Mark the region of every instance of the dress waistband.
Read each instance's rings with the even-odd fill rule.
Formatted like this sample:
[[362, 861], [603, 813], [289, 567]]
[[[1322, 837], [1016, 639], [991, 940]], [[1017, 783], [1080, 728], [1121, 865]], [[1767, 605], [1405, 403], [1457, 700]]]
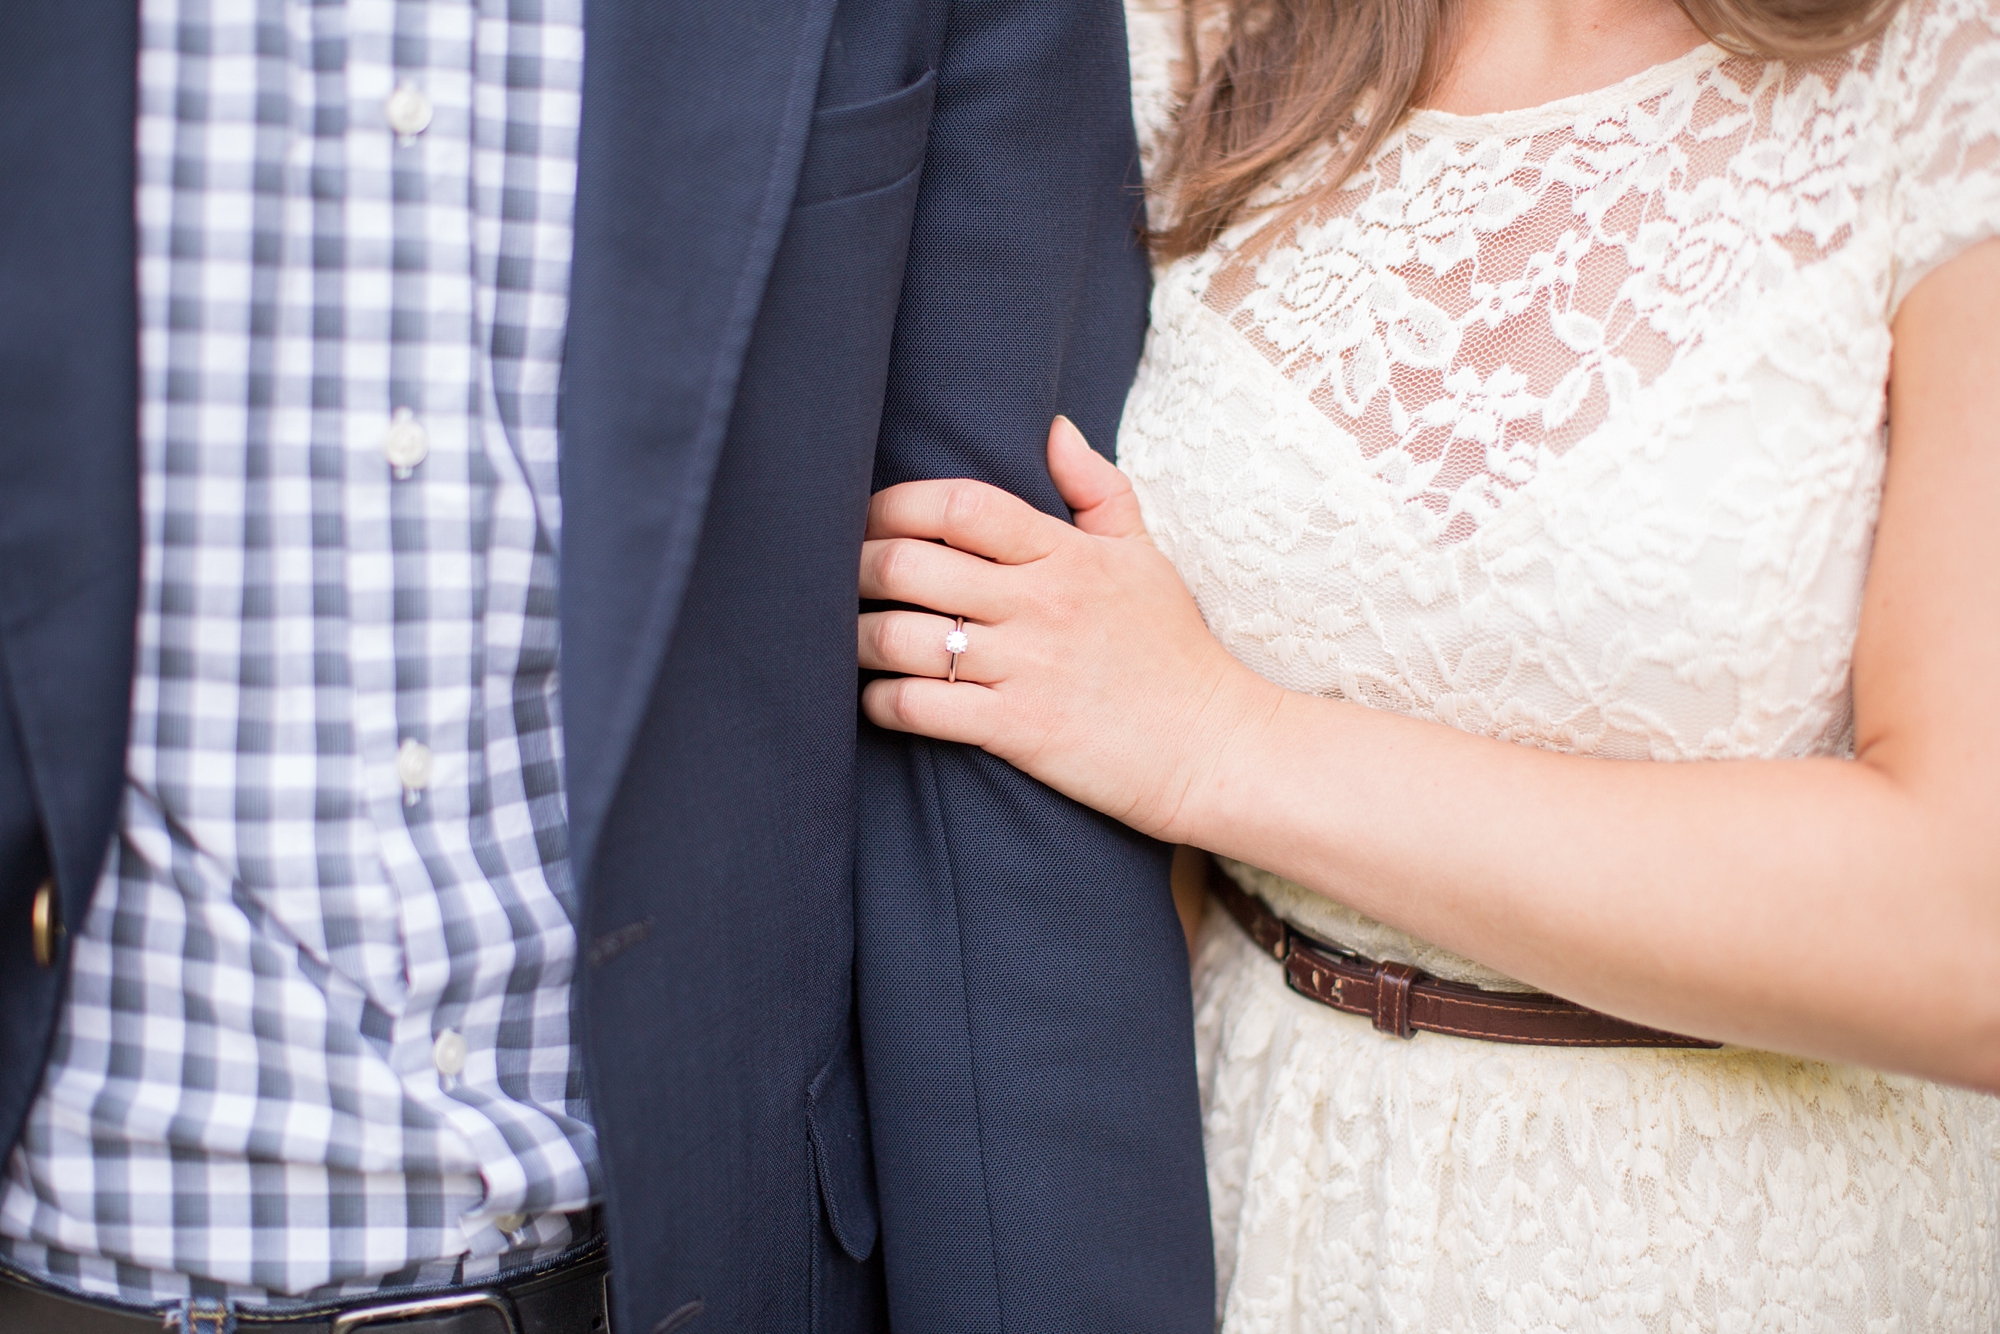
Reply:
[[1290, 990], [1334, 1009], [1368, 1018], [1378, 1030], [1408, 1039], [1418, 1030], [1493, 1042], [1572, 1047], [1645, 1047], [1714, 1049], [1722, 1044], [1637, 1025], [1544, 993], [1491, 991], [1438, 979], [1408, 964], [1373, 960], [1313, 939], [1283, 920], [1259, 899], [1240, 888], [1210, 859], [1208, 889], [1256, 944], [1281, 964]]

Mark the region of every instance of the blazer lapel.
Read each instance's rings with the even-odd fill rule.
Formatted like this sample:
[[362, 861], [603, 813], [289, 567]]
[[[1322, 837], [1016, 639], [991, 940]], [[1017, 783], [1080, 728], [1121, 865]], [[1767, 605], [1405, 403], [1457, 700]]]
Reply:
[[564, 717], [572, 864], [585, 884], [596, 841], [677, 618], [749, 336], [792, 201], [810, 123], [834, 1], [592, 0], [586, 7], [586, 61], [562, 428]]
[[[12, 707], [68, 922], [81, 921], [113, 831], [123, 777], [139, 568], [134, 158], [138, 10], [132, 0], [0, 0], [0, 409], [0, 710]], [[8, 775], [0, 774], [0, 840], [12, 831]]]

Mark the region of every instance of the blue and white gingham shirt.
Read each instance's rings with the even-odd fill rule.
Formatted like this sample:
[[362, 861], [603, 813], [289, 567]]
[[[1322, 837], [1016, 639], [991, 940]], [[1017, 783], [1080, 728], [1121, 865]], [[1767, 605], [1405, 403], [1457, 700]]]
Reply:
[[143, 584], [128, 779], [120, 830], [87, 919], [74, 925], [74, 974], [46, 1079], [0, 1186], [0, 1258], [70, 1288], [138, 1304], [224, 1296], [244, 1305], [478, 1278], [559, 1251], [600, 1191], [570, 1009], [577, 952], [566, 844], [557, 668], [557, 393], [566, 318], [582, 62], [582, 0], [143, 0], [138, 137], [142, 401]]

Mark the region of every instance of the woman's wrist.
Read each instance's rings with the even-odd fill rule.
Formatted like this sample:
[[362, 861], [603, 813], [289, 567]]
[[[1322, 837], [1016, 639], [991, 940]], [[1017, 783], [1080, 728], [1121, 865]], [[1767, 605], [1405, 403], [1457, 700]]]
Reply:
[[1302, 699], [1232, 660], [1203, 713], [1202, 726], [1194, 730], [1183, 793], [1170, 828], [1159, 836], [1228, 855], [1253, 826], [1256, 813], [1270, 798], [1270, 777], [1277, 760], [1273, 742]]

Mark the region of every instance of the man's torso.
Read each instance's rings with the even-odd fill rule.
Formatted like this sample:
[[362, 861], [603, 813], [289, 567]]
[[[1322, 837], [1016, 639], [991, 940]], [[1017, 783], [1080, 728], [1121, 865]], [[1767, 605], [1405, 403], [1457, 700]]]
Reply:
[[134, 1302], [222, 1292], [247, 1303], [315, 1289], [463, 1280], [561, 1248], [599, 1189], [570, 1009], [575, 956], [557, 688], [555, 419], [568, 290], [582, 50], [578, 0], [310, 4], [297, 0], [146, 0], [141, 6], [138, 142], [142, 583], [128, 777], [118, 838], [87, 917], [75, 924], [71, 983], [51, 1062], [0, 1195], [0, 1255], [67, 1285]]

